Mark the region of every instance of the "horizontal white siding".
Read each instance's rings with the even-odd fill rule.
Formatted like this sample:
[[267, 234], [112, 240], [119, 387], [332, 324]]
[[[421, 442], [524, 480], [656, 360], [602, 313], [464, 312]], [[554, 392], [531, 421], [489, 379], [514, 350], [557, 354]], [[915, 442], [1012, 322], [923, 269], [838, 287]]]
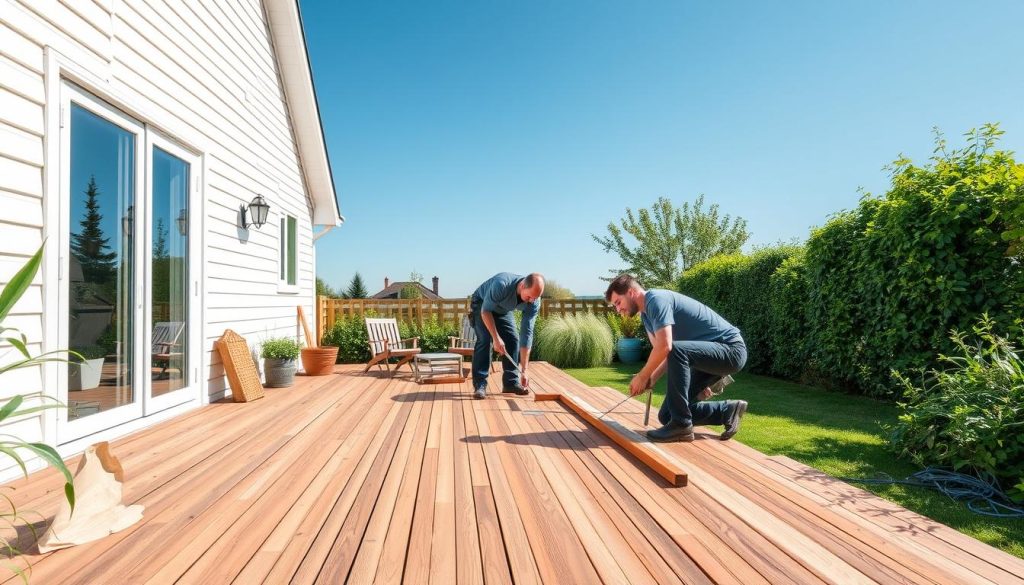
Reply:
[[[0, 282], [5, 282], [43, 242], [45, 164], [44, 148], [46, 87], [44, 81], [45, 47], [50, 47], [106, 88], [95, 95], [203, 154], [204, 167], [204, 354], [206, 391], [213, 399], [222, 396], [227, 384], [212, 344], [229, 327], [255, 344], [271, 335], [298, 335], [295, 305], [302, 304], [311, 317], [314, 285], [311, 205], [306, 193], [268, 27], [259, 0], [207, 0], [188, 2], [156, 0], [24, 0], [0, 3], [0, 210]], [[283, 212], [297, 217], [299, 226], [298, 294], [283, 294], [278, 291], [279, 219]], [[41, 282], [32, 287], [4, 325], [22, 327], [37, 351], [42, 347], [44, 300]], [[259, 193], [272, 205], [268, 223], [261, 229], [240, 230], [238, 210]], [[43, 389], [38, 370], [18, 373], [19, 392]], [[9, 379], [0, 381], [5, 390]]]

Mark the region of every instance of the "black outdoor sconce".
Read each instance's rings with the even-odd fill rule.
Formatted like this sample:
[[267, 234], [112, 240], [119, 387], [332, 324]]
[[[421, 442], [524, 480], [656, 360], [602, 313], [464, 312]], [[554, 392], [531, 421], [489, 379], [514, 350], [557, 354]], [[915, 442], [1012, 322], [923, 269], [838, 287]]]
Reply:
[[258, 229], [266, 223], [270, 207], [261, 195], [257, 195], [247, 206], [243, 204], [240, 208], [241, 216], [242, 228], [247, 229], [251, 225]]
[[188, 227], [187, 209], [181, 209], [179, 214], [176, 220], [178, 230], [180, 235], [185, 236], [187, 235]]

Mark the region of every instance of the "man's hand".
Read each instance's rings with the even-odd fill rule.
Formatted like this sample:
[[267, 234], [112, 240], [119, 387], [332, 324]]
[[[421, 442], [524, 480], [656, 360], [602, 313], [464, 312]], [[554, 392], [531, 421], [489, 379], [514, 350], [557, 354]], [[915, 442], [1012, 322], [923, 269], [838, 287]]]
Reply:
[[636, 396], [646, 391], [650, 386], [651, 381], [649, 377], [641, 373], [639, 373], [633, 377], [630, 383], [630, 396]]
[[529, 388], [529, 380], [528, 376], [525, 372], [521, 372], [520, 376], [522, 388]]
[[499, 336], [494, 336], [493, 340], [493, 345], [494, 351], [501, 355], [507, 355], [507, 350], [505, 345]]

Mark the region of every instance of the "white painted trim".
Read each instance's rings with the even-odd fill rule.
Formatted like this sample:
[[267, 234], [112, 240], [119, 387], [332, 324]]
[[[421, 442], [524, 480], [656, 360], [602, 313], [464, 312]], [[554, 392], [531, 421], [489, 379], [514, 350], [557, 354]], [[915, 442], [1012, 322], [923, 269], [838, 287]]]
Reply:
[[264, 0], [273, 43], [294, 132], [306, 185], [314, 207], [313, 222], [318, 225], [339, 226], [344, 220], [341, 215], [334, 186], [306, 45], [298, 4], [296, 0]]
[[[134, 205], [136, 221], [136, 239], [149, 242], [146, 224], [137, 220], [148, 216], [145, 125], [128, 116], [100, 96], [87, 91], [64, 79], [58, 79], [59, 97], [57, 102], [63, 118], [63, 127], [58, 129], [56, 136], [60, 143], [60, 155], [56, 164], [60, 187], [56, 199], [48, 202], [60, 210], [54, 241], [59, 259], [59, 270], [65, 278], [48, 284], [56, 286], [58, 300], [54, 314], [58, 320], [56, 340], [57, 348], [69, 347], [68, 329], [59, 325], [69, 313], [69, 303], [66, 284], [69, 273], [69, 255], [61, 256], [68, 244], [70, 231], [70, 187], [68, 183], [70, 164], [70, 140], [63, 140], [70, 130], [71, 102], [134, 135]], [[56, 444], [69, 442], [141, 417], [143, 413], [145, 380], [141, 362], [136, 361], [133, 368], [132, 385], [133, 400], [126, 404], [70, 421], [68, 409], [59, 409], [56, 425]], [[67, 364], [57, 363], [56, 379], [50, 380], [58, 399], [70, 405], [70, 396], [67, 383]], [[144, 270], [135, 275], [132, 294], [134, 306], [130, 309], [135, 313], [142, 308], [146, 294]], [[136, 328], [133, 334], [133, 347], [140, 348], [149, 345], [142, 328]], [[148, 266], [145, 260], [147, 252], [142, 246], [134, 246], [134, 266]]]
[[[201, 156], [181, 146], [173, 138], [154, 128], [147, 127], [145, 152], [147, 173], [146, 188], [147, 201], [152, 202], [153, 168], [153, 150], [157, 147], [187, 163], [189, 167], [189, 183], [187, 187], [188, 209], [190, 213], [188, 247], [189, 268], [187, 292], [188, 299], [187, 355], [186, 362], [189, 366], [185, 376], [185, 387], [158, 397], [152, 396], [152, 384], [147, 384], [148, 391], [144, 398], [144, 417], [150, 417], [157, 412], [176, 405], [192, 402], [199, 404], [203, 393], [199, 381], [199, 370], [203, 369], [202, 356], [202, 329], [203, 317], [201, 303], [197, 302], [200, 289], [196, 283], [200, 280], [201, 267], [206, 264], [202, 254], [203, 250], [197, 243], [194, 216], [201, 200], [200, 181], [196, 174], [201, 174]], [[143, 351], [144, 363], [142, 372], [151, 372], [152, 352]], [[144, 306], [152, 309], [152, 287], [147, 285]], [[150, 319], [144, 319], [143, 339], [151, 339]], [[152, 258], [148, 257], [146, 275], [151, 281], [152, 273]], [[147, 236], [144, 242], [151, 244], [153, 238], [147, 221]], [[167, 229], [176, 229], [173, 225]]]

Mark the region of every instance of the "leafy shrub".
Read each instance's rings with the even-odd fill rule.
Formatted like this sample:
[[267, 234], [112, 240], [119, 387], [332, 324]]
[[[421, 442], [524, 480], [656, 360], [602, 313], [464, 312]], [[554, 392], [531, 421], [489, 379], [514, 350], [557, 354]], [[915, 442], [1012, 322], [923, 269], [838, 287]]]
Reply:
[[80, 360], [88, 360], [102, 358], [104, 358], [108, 353], [107, 349], [101, 345], [89, 345], [85, 346], [75, 347], [72, 350], [74, 357], [80, 357]]
[[274, 359], [293, 360], [299, 357], [300, 351], [300, 346], [294, 339], [286, 337], [278, 337], [265, 340], [262, 343], [261, 356], [266, 359]]
[[801, 252], [801, 248], [793, 245], [778, 245], [760, 249], [749, 255], [731, 255], [714, 257], [686, 271], [677, 286], [681, 292], [702, 302], [740, 329], [748, 349], [747, 370], [759, 373], [769, 373], [773, 371], [773, 328], [769, 292], [771, 277], [785, 260]]
[[801, 380], [815, 376], [815, 367], [810, 355], [808, 340], [810, 327], [806, 315], [808, 299], [808, 291], [806, 275], [806, 266], [802, 250], [782, 261], [769, 280], [768, 295], [767, 341], [771, 355], [770, 373], [776, 376], [796, 380]]
[[322, 340], [322, 345], [339, 346], [338, 360], [342, 363], [366, 363], [371, 359], [365, 322], [362, 316], [339, 318], [325, 333]]
[[612, 332], [606, 321], [590, 313], [551, 317], [536, 336], [536, 345], [542, 358], [558, 367], [576, 367], [583, 368], [609, 364], [612, 358], [613, 346]]
[[609, 313], [606, 317], [607, 322], [613, 334], [613, 338], [617, 341], [620, 338], [639, 338], [643, 336], [643, 326], [639, 314], [630, 317], [614, 313]]
[[813, 324], [810, 341], [818, 364], [840, 384], [871, 395], [888, 396], [900, 390], [891, 383], [890, 368], [903, 372], [936, 367], [935, 355], [955, 349], [944, 332], [970, 328], [979, 314], [986, 313], [1005, 331], [1024, 310], [1024, 267], [1019, 256], [1008, 255], [1004, 234], [1013, 233], [1013, 218], [1007, 215], [1009, 198], [1019, 198], [1024, 190], [1024, 166], [1015, 162], [1010, 153], [993, 150], [1000, 133], [994, 125], [967, 133], [967, 146], [949, 151], [943, 138], [938, 135], [935, 154], [927, 165], [918, 168], [905, 158], [892, 163], [892, 188], [882, 197], [866, 195], [856, 210], [838, 215], [810, 236], [806, 258], [809, 292], [808, 317]]
[[419, 346], [424, 353], [446, 352], [449, 346], [450, 337], [458, 337], [460, 333], [459, 324], [438, 321], [435, 316], [420, 326], [416, 323], [402, 321], [399, 325], [401, 337], [405, 339], [419, 337]]
[[1024, 501], [1024, 407], [1024, 364], [1015, 347], [1006, 339], [993, 333], [995, 323], [986, 316], [973, 329], [978, 338], [977, 344], [969, 344], [963, 335], [956, 332], [950, 337], [957, 351], [957, 356], [939, 356], [948, 369], [930, 371], [920, 388], [899, 373], [895, 374], [903, 389], [903, 400], [898, 405], [901, 413], [897, 423], [891, 430], [891, 443], [901, 456], [908, 456], [919, 465], [936, 465], [994, 476], [1015, 501]]

